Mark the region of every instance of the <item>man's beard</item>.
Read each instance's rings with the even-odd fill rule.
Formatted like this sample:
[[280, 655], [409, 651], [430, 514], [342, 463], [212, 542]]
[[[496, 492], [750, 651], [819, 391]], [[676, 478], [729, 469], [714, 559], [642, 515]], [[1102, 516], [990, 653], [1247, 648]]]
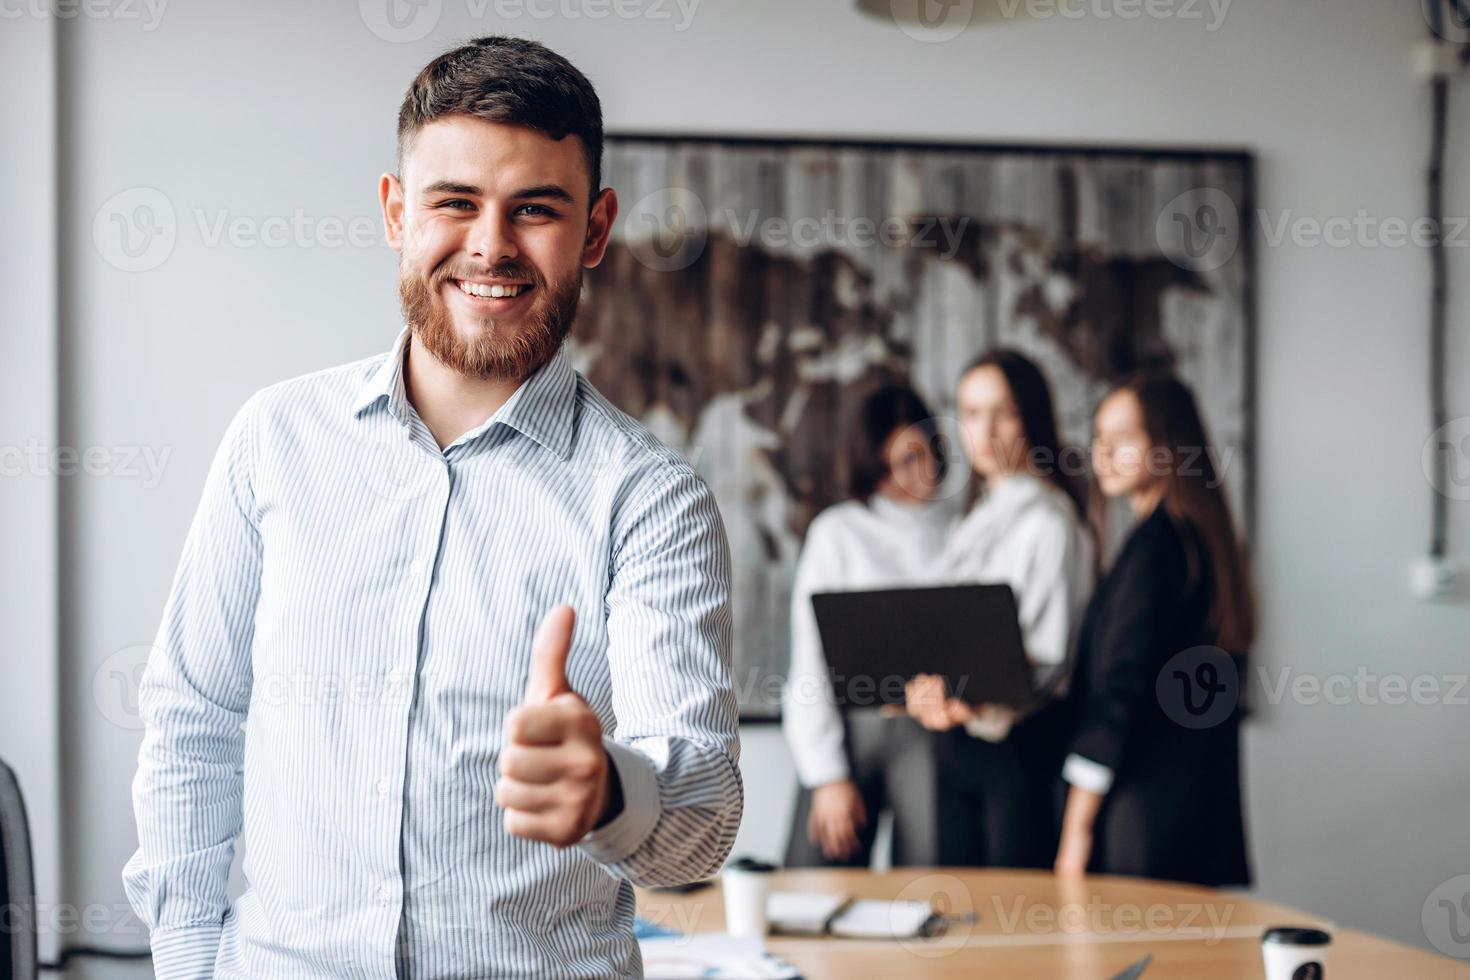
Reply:
[[[404, 319], [425, 348], [442, 363], [463, 376], [482, 379], [524, 380], [548, 362], [556, 353], [570, 331], [580, 301], [581, 271], [565, 282], [550, 285], [535, 268], [504, 265], [478, 271], [440, 269], [426, 282], [400, 263], [399, 292]], [[520, 315], [520, 325], [516, 328], [501, 318], [477, 316], [479, 330], [468, 340], [458, 331], [440, 289], [455, 279], [491, 278], [530, 281], [533, 286], [532, 308]]]

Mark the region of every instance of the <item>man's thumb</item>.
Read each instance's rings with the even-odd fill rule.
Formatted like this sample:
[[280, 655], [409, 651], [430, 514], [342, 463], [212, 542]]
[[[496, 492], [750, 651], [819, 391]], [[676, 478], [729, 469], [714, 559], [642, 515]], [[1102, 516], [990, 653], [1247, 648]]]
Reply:
[[523, 703], [544, 703], [559, 695], [572, 691], [566, 676], [566, 670], [576, 614], [570, 605], [559, 605], [551, 610], [542, 621], [533, 640], [531, 663]]

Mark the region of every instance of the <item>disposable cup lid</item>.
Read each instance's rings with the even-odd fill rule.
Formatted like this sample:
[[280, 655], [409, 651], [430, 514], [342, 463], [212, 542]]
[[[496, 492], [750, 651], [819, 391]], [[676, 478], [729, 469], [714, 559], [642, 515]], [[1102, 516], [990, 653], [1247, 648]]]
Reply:
[[752, 873], [770, 873], [777, 870], [775, 865], [747, 857], [741, 857], [730, 862], [726, 867], [726, 871], [732, 871]]
[[1303, 946], [1325, 946], [1331, 944], [1331, 936], [1323, 930], [1303, 927], [1275, 927], [1266, 930], [1262, 938], [1263, 943]]

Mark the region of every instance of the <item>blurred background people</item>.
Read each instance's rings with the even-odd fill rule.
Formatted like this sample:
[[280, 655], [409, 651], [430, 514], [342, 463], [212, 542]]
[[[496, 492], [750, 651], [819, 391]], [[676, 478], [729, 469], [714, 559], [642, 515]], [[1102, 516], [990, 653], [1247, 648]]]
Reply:
[[1114, 873], [1216, 885], [1244, 885], [1250, 883], [1241, 792], [1239, 684], [1229, 684], [1232, 671], [1237, 678], [1254, 635], [1255, 615], [1249, 574], [1193, 394], [1174, 377], [1149, 375], [1121, 382], [1099, 405], [1094, 418], [1093, 470], [1102, 495], [1127, 499], [1138, 521], [1089, 603], [1080, 628], [1069, 705], [1076, 721], [1063, 773], [1069, 786], [1056, 869], [1062, 873]]
[[811, 600], [813, 593], [903, 587], [931, 583], [940, 568], [940, 557], [956, 516], [954, 507], [936, 497], [946, 471], [933, 414], [913, 388], [890, 385], [866, 398], [848, 435], [845, 455], [852, 499], [827, 508], [811, 523], [797, 567], [791, 605], [791, 665], [783, 699], [782, 724], [801, 786], [786, 853], [787, 866], [869, 865], [880, 810], [893, 811], [893, 864], [931, 864], [936, 858], [932, 740], [907, 718], [890, 718], [860, 707], [843, 711], [835, 700]]
[[[951, 537], [941, 563], [945, 582], [1008, 583], [1015, 592], [1023, 641], [1040, 697], [1022, 713], [1001, 705], [974, 706], [948, 695], [940, 678], [923, 674], [911, 681], [906, 692], [908, 712], [929, 730], [945, 733], [937, 740], [940, 859], [946, 865], [1045, 867], [1055, 847], [1052, 788], [1061, 759], [1056, 714], [1044, 709], [1065, 683], [1067, 658], [1075, 625], [1092, 587], [1095, 549], [1087, 525], [1082, 485], [1067, 472], [1082, 469], [1080, 458], [1067, 461], [1060, 446], [1050, 388], [1042, 371], [1016, 350], [998, 349], [980, 356], [963, 373], [957, 393], [958, 412], [972, 467], [972, 506]], [[983, 655], [984, 638], [976, 637], [978, 655]]]

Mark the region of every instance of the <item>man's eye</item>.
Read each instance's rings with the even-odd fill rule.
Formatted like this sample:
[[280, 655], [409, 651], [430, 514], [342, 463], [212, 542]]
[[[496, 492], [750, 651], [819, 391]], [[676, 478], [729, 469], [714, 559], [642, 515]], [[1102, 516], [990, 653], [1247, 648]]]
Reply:
[[436, 207], [441, 208], [460, 209], [473, 208], [473, 203], [463, 199], [452, 199], [439, 203]]
[[542, 205], [534, 204], [525, 204], [518, 208], [515, 213], [533, 217], [555, 217], [557, 213], [553, 210]]

